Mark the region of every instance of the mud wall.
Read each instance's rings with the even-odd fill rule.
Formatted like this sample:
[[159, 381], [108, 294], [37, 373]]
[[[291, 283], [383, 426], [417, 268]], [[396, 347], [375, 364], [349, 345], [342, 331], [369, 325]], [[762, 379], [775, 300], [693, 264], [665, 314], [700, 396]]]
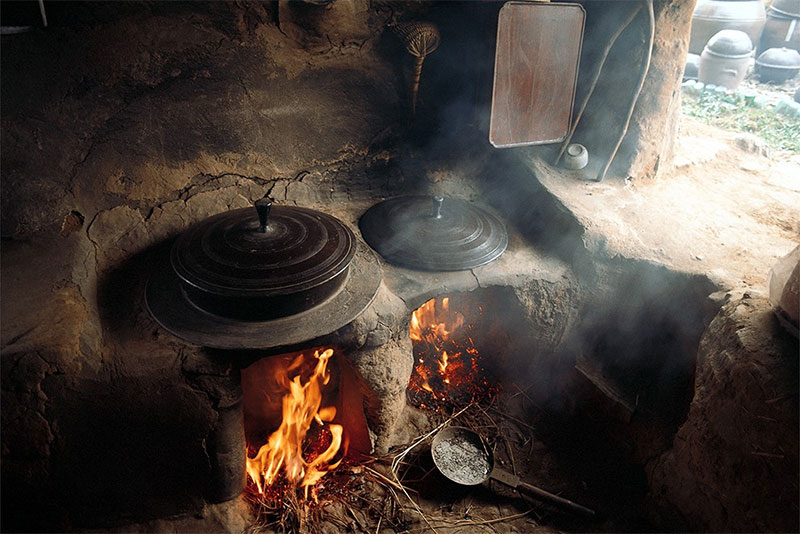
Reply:
[[798, 341], [782, 328], [765, 298], [746, 293], [733, 296], [703, 335], [699, 349], [695, 394], [685, 423], [676, 435], [673, 448], [649, 464], [648, 469], [653, 502], [662, 515], [658, 520], [696, 531], [763, 532], [797, 531], [798, 527]]

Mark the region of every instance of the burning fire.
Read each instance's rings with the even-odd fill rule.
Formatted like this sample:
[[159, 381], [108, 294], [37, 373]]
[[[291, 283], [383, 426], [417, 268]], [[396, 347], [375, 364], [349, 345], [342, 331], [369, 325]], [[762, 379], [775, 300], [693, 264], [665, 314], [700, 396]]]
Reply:
[[449, 296], [438, 299], [431, 299], [411, 314], [410, 335], [414, 345], [415, 365], [409, 385], [412, 401], [421, 407], [435, 403], [452, 403], [468, 402], [474, 398], [493, 395], [497, 388], [489, 384], [487, 371], [481, 366], [480, 355], [470, 335], [470, 325], [465, 325], [464, 315], [451, 309]]
[[[258, 493], [264, 494], [266, 488], [273, 484], [281, 473], [290, 485], [302, 487], [306, 498], [310, 487], [316, 484], [325, 474], [338, 466], [342, 459], [333, 460], [341, 450], [347, 449], [343, 439], [343, 426], [331, 423], [336, 415], [336, 408], [332, 406], [320, 408], [322, 401], [322, 388], [331, 378], [326, 366], [334, 352], [331, 348], [321, 353], [315, 352], [316, 365], [304, 384], [301, 378], [305, 359], [302, 354], [298, 355], [287, 368], [283, 377], [289, 392], [282, 397], [282, 421], [279, 428], [269, 436], [267, 443], [260, 447], [255, 457], [246, 457], [246, 471], [257, 487]], [[304, 441], [314, 421], [330, 433], [330, 445], [311, 460], [304, 458]], [[297, 373], [290, 381], [289, 375]]]

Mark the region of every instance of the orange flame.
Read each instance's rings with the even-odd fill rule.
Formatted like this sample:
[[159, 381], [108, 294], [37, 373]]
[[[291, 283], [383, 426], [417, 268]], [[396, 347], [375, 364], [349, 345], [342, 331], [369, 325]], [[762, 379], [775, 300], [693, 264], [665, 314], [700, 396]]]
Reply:
[[[304, 439], [313, 422], [323, 425], [332, 421], [337, 413], [335, 407], [320, 407], [322, 400], [322, 386], [329, 382], [330, 376], [327, 370], [327, 364], [333, 353], [333, 349], [327, 349], [321, 354], [315, 350], [316, 365], [307, 382], [302, 384], [300, 375], [295, 376], [288, 384], [289, 391], [282, 399], [282, 421], [280, 427], [269, 436], [266, 444], [261, 447], [254, 458], [246, 457], [246, 472], [255, 483], [259, 493], [263, 494], [266, 487], [273, 483], [278, 475], [282, 471], [289, 483], [303, 487], [306, 499], [310, 487], [317, 483], [326, 473], [336, 468], [342, 460], [332, 461], [342, 447], [343, 426], [336, 424], [328, 424], [327, 428], [331, 435], [331, 442], [328, 448], [309, 462], [302, 456]], [[304, 357], [301, 353], [288, 367], [286, 376], [302, 366]]]
[[[451, 312], [449, 297], [442, 297], [440, 307], [436, 306], [437, 299], [431, 299], [413, 312], [410, 324], [410, 337], [413, 341], [426, 343], [434, 347], [438, 357], [437, 365], [438, 373], [445, 384], [450, 384], [450, 379], [447, 371], [448, 365], [448, 360], [454, 356], [448, 354], [447, 350], [443, 348], [445, 342], [451, 340], [452, 334], [464, 325], [464, 316], [457, 312]], [[435, 394], [429, 382], [430, 372], [422, 365], [418, 365], [418, 372], [423, 380], [420, 385], [421, 388]], [[418, 364], [425, 364], [424, 360], [420, 359]]]
[[441, 305], [437, 310], [436, 299], [431, 299], [413, 312], [410, 325], [410, 338], [414, 341], [425, 341], [439, 346], [441, 341], [448, 340], [453, 332], [464, 325], [464, 317], [459, 312], [450, 312], [449, 297], [443, 297], [441, 301]]
[[444, 374], [446, 371], [448, 363], [448, 356], [446, 351], [443, 351], [441, 356], [441, 360], [442, 361], [438, 362], [439, 371]]
[[[480, 356], [469, 334], [471, 326], [465, 324], [465, 316], [451, 308], [449, 297], [429, 300], [412, 313], [410, 324], [410, 338], [414, 342], [415, 358], [415, 367], [409, 385], [409, 391], [425, 391], [428, 399], [432, 398], [436, 401], [450, 402], [463, 397], [490, 395], [497, 389], [487, 382], [486, 374], [479, 364]], [[419, 406], [425, 407], [426, 401]]]

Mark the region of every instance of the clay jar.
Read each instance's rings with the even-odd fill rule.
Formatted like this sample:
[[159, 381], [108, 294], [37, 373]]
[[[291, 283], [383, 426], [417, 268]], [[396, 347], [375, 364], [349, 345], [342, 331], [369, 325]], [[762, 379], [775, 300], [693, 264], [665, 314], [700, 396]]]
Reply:
[[758, 47], [756, 56], [758, 56], [768, 49], [785, 47], [800, 51], [800, 0], [774, 0], [768, 11], [766, 22]]
[[712, 84], [734, 90], [738, 87], [745, 75], [748, 67], [752, 50], [752, 44], [747, 34], [741, 31], [733, 30], [722, 30], [711, 38], [701, 54], [698, 76], [698, 80], [706, 85]]
[[698, 0], [692, 19], [689, 53], [700, 54], [704, 47], [713, 35], [724, 29], [737, 30], [745, 32], [753, 43], [758, 43], [766, 21], [766, 11], [761, 0], [732, 1], [728, 0]]

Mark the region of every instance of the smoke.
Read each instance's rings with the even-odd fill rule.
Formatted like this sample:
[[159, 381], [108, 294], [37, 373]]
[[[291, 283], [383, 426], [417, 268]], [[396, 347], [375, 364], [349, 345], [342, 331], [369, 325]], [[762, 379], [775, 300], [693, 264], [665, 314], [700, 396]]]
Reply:
[[661, 266], [642, 261], [616, 258], [598, 266], [597, 276], [587, 289], [571, 344], [571, 351], [593, 360], [617, 386], [621, 394], [633, 405], [646, 410], [676, 424], [683, 421], [691, 399], [696, 356], [700, 338], [716, 309], [707, 297], [716, 288], [706, 277], [675, 272]]
[[[436, 24], [441, 36], [441, 43], [436, 51], [427, 56], [422, 69], [416, 114], [412, 119], [410, 105], [406, 106], [410, 124], [407, 141], [413, 149], [415, 159], [426, 162], [428, 168], [450, 168], [475, 157], [481, 148], [488, 148], [488, 120], [491, 95], [497, 13], [503, 4], [499, 2], [445, 2], [432, 5], [426, 14], [416, 16]], [[398, 59], [404, 62], [406, 102], [410, 91], [410, 74], [412, 61], [407, 55]]]
[[[584, 243], [584, 230], [575, 217], [535, 180], [530, 170], [519, 161], [527, 149], [495, 150], [487, 143], [497, 18], [502, 2], [448, 2], [432, 6], [423, 16], [438, 25], [441, 35], [441, 46], [425, 60], [422, 75], [417, 116], [409, 133], [415, 160], [422, 162], [414, 170], [427, 174], [429, 193], [449, 192], [467, 198], [480, 198], [510, 220], [533, 245], [559, 257], [578, 270], [582, 297], [574, 303], [575, 324], [563, 349], [565, 359], [573, 362], [578, 355], [596, 360], [602, 369], [615, 377], [627, 396], [678, 419], [690, 394], [695, 355], [699, 337], [708, 321], [704, 308], [706, 298], [715, 288], [704, 278], [680, 274], [641, 261], [601, 260], [589, 256]], [[609, 152], [616, 139], [620, 115], [630, 104], [627, 94], [637, 73], [630, 50], [641, 50], [640, 12], [612, 49], [589, 106], [574, 139], [587, 145], [596, 157]], [[636, 4], [629, 2], [595, 2], [586, 2], [587, 22], [576, 103], [586, 98], [592, 70], [604, 52], [603, 46]], [[550, 378], [556, 369], [534, 371]]]

